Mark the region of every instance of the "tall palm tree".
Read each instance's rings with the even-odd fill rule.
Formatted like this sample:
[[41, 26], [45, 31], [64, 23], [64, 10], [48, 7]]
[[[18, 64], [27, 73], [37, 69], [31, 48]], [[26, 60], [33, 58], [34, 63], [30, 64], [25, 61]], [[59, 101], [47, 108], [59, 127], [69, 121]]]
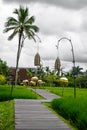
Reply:
[[25, 38], [28, 37], [28, 39], [33, 39], [36, 43], [36, 38], [34, 37], [38, 35], [35, 34], [39, 31], [39, 29], [36, 25], [32, 24], [36, 21], [35, 20], [34, 16], [29, 17], [28, 10], [27, 6], [26, 8], [20, 6], [20, 7], [19, 9], [15, 9], [13, 13], [17, 15], [17, 19], [13, 17], [10, 17], [8, 18], [6, 24], [5, 22], [5, 27], [4, 32], [12, 31], [13, 30], [12, 34], [8, 37], [8, 40], [12, 40], [18, 33], [18, 40], [19, 38], [18, 45], [17, 56], [16, 63], [16, 67], [15, 82], [15, 86], [17, 85], [18, 73], [18, 68], [19, 60], [21, 52]]

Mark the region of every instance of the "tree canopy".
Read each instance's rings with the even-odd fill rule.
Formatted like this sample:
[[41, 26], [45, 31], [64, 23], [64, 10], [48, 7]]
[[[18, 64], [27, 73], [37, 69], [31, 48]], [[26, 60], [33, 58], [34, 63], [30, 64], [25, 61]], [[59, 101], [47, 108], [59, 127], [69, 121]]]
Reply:
[[7, 61], [4, 61], [0, 59], [0, 74], [5, 76], [5, 77], [9, 76], [10, 72], [10, 70], [6, 62]]

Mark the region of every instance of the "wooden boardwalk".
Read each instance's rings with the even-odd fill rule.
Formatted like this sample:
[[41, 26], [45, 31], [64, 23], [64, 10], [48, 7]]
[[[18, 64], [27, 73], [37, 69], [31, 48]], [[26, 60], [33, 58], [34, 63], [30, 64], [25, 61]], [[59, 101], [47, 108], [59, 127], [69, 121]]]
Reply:
[[[36, 89], [36, 93], [37, 93], [41, 96], [47, 100], [44, 101], [50, 101], [54, 99], [55, 98], [59, 98], [61, 97], [56, 95], [52, 93], [50, 93], [50, 92], [43, 89]], [[35, 91], [34, 88], [33, 91]]]
[[[48, 110], [46, 106], [43, 105], [41, 100], [34, 100], [30, 99], [32, 100], [24, 99], [15, 99], [15, 130], [71, 130], [71, 128], [70, 128], [62, 121], [55, 115], [50, 111]], [[40, 92], [39, 89], [38, 92]]]

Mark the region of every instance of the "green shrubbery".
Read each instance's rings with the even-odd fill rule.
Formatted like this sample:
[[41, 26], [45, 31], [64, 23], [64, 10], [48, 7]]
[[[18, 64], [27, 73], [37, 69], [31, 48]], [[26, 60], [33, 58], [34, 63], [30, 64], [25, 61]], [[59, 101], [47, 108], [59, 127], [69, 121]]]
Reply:
[[77, 87], [78, 86], [81, 88], [87, 88], [87, 76], [83, 76], [76, 78]]
[[69, 120], [71, 123], [72, 124], [78, 128], [80, 130], [87, 130], [87, 115], [86, 117], [87, 113], [87, 108], [86, 110], [87, 106], [87, 98], [82, 98], [84, 99], [80, 98], [75, 99], [73, 98], [62, 98], [60, 99], [54, 99], [52, 102], [52, 108], [55, 110], [61, 115], [65, 118]]
[[5, 76], [0, 74], [0, 85], [4, 85], [6, 83], [6, 79]]

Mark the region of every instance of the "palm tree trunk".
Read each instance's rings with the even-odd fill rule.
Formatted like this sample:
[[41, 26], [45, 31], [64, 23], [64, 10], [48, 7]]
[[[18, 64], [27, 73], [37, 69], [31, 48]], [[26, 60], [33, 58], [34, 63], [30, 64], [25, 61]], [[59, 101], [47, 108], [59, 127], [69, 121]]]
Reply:
[[18, 74], [18, 67], [20, 55], [21, 49], [21, 38], [22, 34], [23, 33], [19, 32], [19, 41], [17, 54], [16, 65], [15, 80], [15, 88], [17, 86]]

